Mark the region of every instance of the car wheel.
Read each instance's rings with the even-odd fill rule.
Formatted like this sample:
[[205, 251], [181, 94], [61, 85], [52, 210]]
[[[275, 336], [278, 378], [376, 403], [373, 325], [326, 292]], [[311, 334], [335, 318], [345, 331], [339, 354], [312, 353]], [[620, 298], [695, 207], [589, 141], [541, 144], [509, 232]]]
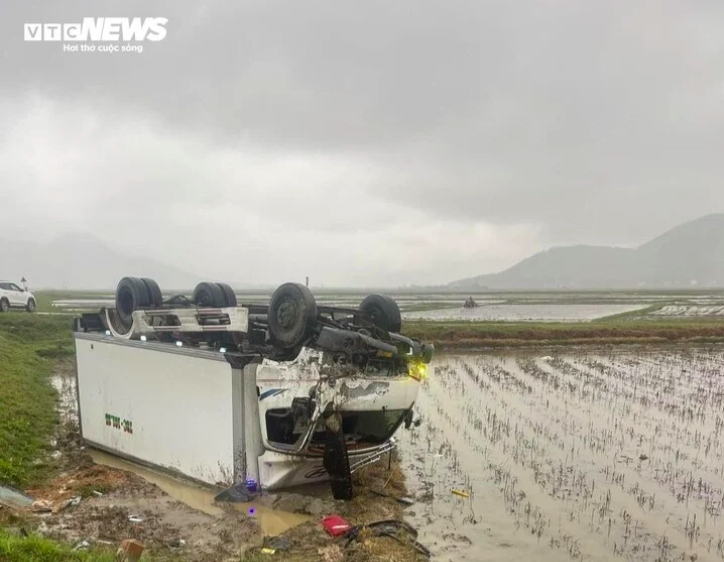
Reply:
[[315, 298], [306, 286], [296, 283], [286, 283], [277, 288], [271, 298], [267, 316], [269, 333], [273, 342], [279, 347], [286, 349], [291, 349], [300, 346], [311, 334], [317, 319], [317, 310]]
[[198, 284], [194, 290], [192, 298], [194, 302], [197, 306], [211, 308], [221, 308], [225, 306], [226, 299], [223, 290], [215, 283], [207, 282], [203, 282]]
[[116, 309], [122, 321], [126, 324], [132, 323], [132, 315], [133, 311], [150, 306], [150, 301], [147, 286], [141, 279], [133, 277], [123, 277], [119, 283], [116, 290]]
[[30, 313], [34, 312], [36, 308], [36, 304], [34, 299], [30, 298], [27, 302], [26, 307], [27, 312], [31, 312]]
[[9, 302], [6, 298], [2, 298], [1, 300], [0, 298], [0, 312], [8, 312], [8, 311], [10, 307]]
[[366, 297], [362, 302], [358, 308], [369, 317], [375, 325], [386, 331], [397, 333], [401, 331], [401, 316], [399, 308], [396, 302], [392, 298], [385, 295], [375, 294]]

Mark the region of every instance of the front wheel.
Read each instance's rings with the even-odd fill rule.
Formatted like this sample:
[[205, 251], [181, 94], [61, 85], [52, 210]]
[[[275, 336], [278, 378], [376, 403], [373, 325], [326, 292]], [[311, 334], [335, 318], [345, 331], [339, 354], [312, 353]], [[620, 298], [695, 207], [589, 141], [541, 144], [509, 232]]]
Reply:
[[401, 315], [400, 310], [396, 302], [389, 296], [377, 294], [373, 294], [366, 297], [360, 304], [359, 309], [369, 317], [375, 325], [389, 332], [399, 333], [401, 329]]
[[8, 311], [10, 307], [9, 302], [6, 298], [2, 298], [4, 299], [0, 299], [0, 312], [4, 313]]
[[306, 286], [296, 283], [285, 283], [276, 289], [271, 298], [268, 310], [268, 329], [274, 344], [286, 351], [303, 345], [311, 334], [317, 319], [317, 310], [315, 298]]
[[27, 302], [26, 306], [26, 310], [31, 313], [35, 311], [36, 307], [35, 299], [31, 298]]

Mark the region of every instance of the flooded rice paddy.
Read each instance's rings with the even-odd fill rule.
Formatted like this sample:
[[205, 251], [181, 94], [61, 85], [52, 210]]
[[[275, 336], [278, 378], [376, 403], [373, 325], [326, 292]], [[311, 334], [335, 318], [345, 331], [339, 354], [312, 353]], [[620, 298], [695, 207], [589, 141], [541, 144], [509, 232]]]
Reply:
[[[470, 309], [463, 308], [463, 302], [470, 295], [454, 294], [392, 294], [401, 311], [403, 319], [414, 320], [453, 321], [462, 320], [555, 321], [585, 321], [642, 309], [650, 304], [646, 299], [611, 298], [600, 295], [589, 295], [584, 298], [573, 294], [563, 296], [557, 295], [544, 296], [533, 294], [506, 295], [496, 294], [482, 294], [472, 295], [479, 307]], [[93, 298], [77, 298], [57, 299], [52, 302], [53, 312], [74, 314], [91, 310], [96, 311], [103, 307], [115, 307], [113, 295], [100, 295]], [[367, 294], [353, 294], [341, 295], [323, 293], [314, 297], [319, 305], [357, 308]], [[268, 303], [270, 295], [254, 294], [240, 294], [236, 296], [239, 303], [250, 304]]]
[[[471, 293], [431, 292], [396, 290], [387, 293], [399, 304], [403, 319], [441, 321], [481, 321], [584, 322], [625, 313], [639, 317], [635, 312], [641, 310], [641, 317], [661, 318], [678, 317], [724, 316], [724, 293], [718, 291], [681, 293], [620, 291], [558, 292], [475, 292]], [[113, 292], [103, 293], [67, 293], [64, 298], [53, 299], [51, 310], [55, 313], [76, 314], [80, 312], [116, 306]], [[323, 289], [314, 289], [315, 299], [321, 305], [356, 308], [369, 293], [360, 291], [337, 292]], [[247, 304], [267, 304], [272, 292], [241, 291], [237, 293], [237, 302]], [[463, 302], [471, 296], [479, 306], [471, 309], [463, 308]], [[191, 295], [192, 291], [185, 291], [184, 294]]]
[[[436, 361], [435, 374], [426, 380], [416, 408], [423, 422], [417, 427], [400, 433], [403, 461], [408, 467], [408, 484], [419, 502], [409, 510], [409, 521], [420, 530], [420, 540], [431, 548], [437, 560], [566, 560], [615, 561], [724, 560], [724, 376], [724, 350], [719, 347], [682, 351], [558, 351], [550, 354], [489, 354], [445, 356]], [[453, 489], [464, 491], [468, 498], [451, 493]]]
[[642, 309], [641, 305], [587, 304], [482, 304], [475, 308], [458, 308], [434, 309], [425, 311], [403, 312], [403, 318], [407, 319], [430, 320], [435, 321], [478, 320], [533, 321], [585, 321]]

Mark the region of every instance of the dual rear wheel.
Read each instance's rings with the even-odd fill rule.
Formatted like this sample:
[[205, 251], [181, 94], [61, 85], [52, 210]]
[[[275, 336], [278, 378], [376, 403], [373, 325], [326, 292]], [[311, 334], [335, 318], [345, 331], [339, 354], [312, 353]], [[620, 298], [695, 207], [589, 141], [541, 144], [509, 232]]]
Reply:
[[[271, 298], [267, 315], [269, 333], [273, 344], [278, 348], [287, 352], [295, 351], [311, 337], [318, 315], [316, 301], [310, 290], [304, 285], [297, 283], [285, 283], [276, 289]], [[160, 308], [163, 303], [162, 293], [157, 283], [151, 278], [123, 277], [116, 288], [116, 309], [122, 320], [127, 323], [132, 322], [132, 314], [134, 310]], [[366, 297], [359, 306], [360, 311], [365, 315], [378, 327], [389, 332], [399, 332], [401, 328], [401, 317], [398, 305], [390, 296], [374, 294]], [[198, 306], [211, 308], [234, 307], [238, 305], [235, 293], [229, 285], [224, 283], [202, 282], [195, 287], [192, 297], [193, 303]]]

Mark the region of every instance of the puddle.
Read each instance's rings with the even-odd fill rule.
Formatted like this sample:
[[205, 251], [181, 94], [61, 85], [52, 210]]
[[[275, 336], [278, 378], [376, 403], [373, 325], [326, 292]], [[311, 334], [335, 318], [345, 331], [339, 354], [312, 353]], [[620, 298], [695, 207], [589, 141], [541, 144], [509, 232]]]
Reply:
[[[201, 512], [214, 516], [224, 516], [224, 510], [214, 503], [214, 497], [219, 491], [175, 478], [153, 469], [147, 468], [105, 452], [88, 448], [87, 452], [96, 464], [102, 465], [134, 473], [148, 482], [157, 486], [171, 497]], [[258, 502], [224, 504], [244, 512], [256, 518], [264, 535], [275, 536], [289, 529], [312, 519], [306, 515], [273, 509]], [[51, 383], [58, 393], [59, 397], [58, 410], [62, 421], [77, 422], [77, 405], [76, 382], [73, 369], [60, 371], [51, 378]]]
[[[224, 516], [224, 510], [214, 503], [214, 498], [219, 490], [214, 490], [181, 480], [151, 469], [101, 451], [89, 449], [88, 453], [96, 464], [102, 465], [134, 473], [148, 482], [157, 486], [171, 497], [185, 504], [194, 509], [213, 516]], [[256, 502], [223, 504], [244, 512], [257, 519], [263, 535], [276, 536], [291, 528], [311, 520], [311, 516], [277, 510]]]
[[59, 403], [58, 407], [60, 415], [63, 420], [74, 417], [77, 411], [77, 403], [76, 382], [74, 372], [57, 374], [51, 377], [51, 384], [58, 393], [59, 399]]

